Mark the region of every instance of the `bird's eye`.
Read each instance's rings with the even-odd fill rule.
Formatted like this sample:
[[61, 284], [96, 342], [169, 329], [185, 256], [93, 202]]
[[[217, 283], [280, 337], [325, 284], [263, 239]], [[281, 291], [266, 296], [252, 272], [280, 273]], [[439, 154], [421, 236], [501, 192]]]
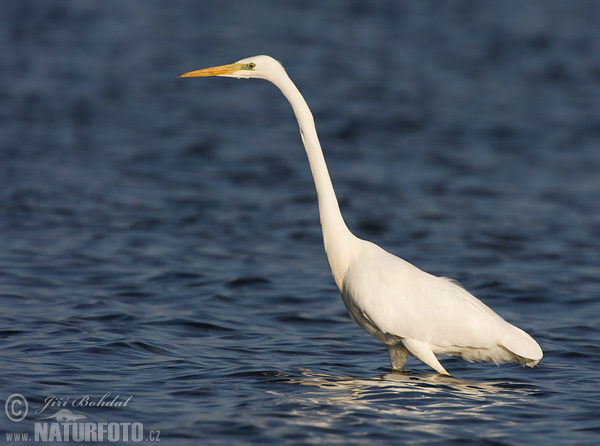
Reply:
[[254, 69], [256, 66], [256, 64], [254, 63], [250, 63], [247, 65], [248, 69]]

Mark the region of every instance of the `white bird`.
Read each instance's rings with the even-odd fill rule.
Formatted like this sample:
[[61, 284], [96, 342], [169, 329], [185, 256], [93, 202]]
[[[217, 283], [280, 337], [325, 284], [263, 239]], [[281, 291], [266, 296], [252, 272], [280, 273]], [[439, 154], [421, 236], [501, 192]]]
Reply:
[[403, 370], [409, 353], [441, 374], [449, 375], [435, 356], [440, 354], [459, 356], [468, 361], [516, 362], [533, 368], [543, 356], [542, 350], [533, 338], [520, 329], [508, 323], [487, 306], [455, 282], [445, 277], [436, 277], [389, 253], [373, 243], [358, 238], [349, 231], [343, 219], [319, 142], [312, 114], [306, 102], [280, 63], [267, 55], [245, 58], [235, 63], [185, 73], [178, 77], [195, 77], [218, 76], [238, 78], [257, 78], [269, 81], [279, 88], [291, 105], [297, 119], [316, 188], [324, 246], [333, 277], [348, 311], [353, 320], [375, 338], [386, 345], [393, 370]]

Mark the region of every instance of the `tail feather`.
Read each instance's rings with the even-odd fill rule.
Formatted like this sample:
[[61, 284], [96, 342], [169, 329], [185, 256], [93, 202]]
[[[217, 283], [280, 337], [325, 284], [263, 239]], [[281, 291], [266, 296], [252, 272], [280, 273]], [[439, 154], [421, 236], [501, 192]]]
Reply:
[[537, 342], [528, 334], [522, 330], [507, 323], [511, 328], [511, 330], [505, 330], [505, 333], [500, 342], [501, 346], [516, 356], [517, 358], [516, 362], [532, 367], [536, 365], [543, 357], [543, 353]]

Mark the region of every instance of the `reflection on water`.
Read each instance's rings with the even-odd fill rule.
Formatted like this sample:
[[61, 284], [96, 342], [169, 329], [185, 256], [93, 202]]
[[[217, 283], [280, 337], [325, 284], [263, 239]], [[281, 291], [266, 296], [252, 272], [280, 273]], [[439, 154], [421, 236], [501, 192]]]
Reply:
[[371, 423], [407, 423], [401, 429], [425, 432], [441, 437], [449, 426], [461, 421], [477, 422], [498, 421], [495, 416], [503, 414], [507, 406], [528, 404], [537, 390], [528, 385], [505, 382], [474, 382], [436, 374], [388, 373], [372, 378], [335, 376], [303, 370], [300, 377], [286, 377], [275, 381], [279, 383], [294, 384], [307, 387], [306, 391], [290, 394], [288, 390], [269, 392], [280, 397], [285, 396], [287, 402], [299, 406], [296, 417], [292, 417], [291, 423], [324, 428], [333, 428], [340, 422], [347, 422], [359, 414], [362, 420], [370, 415]]

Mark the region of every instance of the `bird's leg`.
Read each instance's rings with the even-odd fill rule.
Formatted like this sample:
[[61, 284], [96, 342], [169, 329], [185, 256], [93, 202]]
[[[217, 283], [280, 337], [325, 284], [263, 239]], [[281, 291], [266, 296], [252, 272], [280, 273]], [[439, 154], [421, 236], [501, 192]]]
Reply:
[[404, 338], [403, 343], [409, 353], [422, 362], [436, 370], [440, 374], [446, 375], [450, 375], [439, 362], [428, 344], [417, 340], [408, 338]]
[[401, 344], [387, 345], [390, 361], [393, 369], [398, 370], [403, 370], [407, 359], [408, 352], [405, 347]]

